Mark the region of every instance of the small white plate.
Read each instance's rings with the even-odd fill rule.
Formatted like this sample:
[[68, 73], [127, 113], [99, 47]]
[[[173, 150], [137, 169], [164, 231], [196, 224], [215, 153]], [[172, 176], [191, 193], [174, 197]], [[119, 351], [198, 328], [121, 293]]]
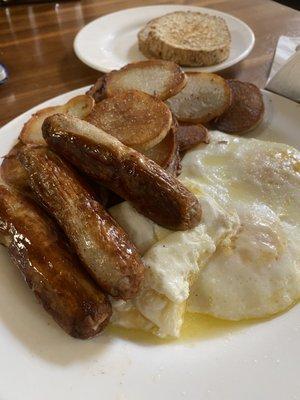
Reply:
[[[198, 324], [189, 338], [168, 342], [159, 339], [145, 340], [145, 336], [139, 336], [106, 331], [98, 337], [87, 341], [76, 340], [66, 335], [36, 301], [16, 267], [12, 265], [5, 248], [0, 246], [0, 400], [81, 400], [85, 398], [111, 400], [191, 400], [199, 399], [212, 400], [283, 400], [300, 399], [299, 369], [300, 351], [299, 341], [300, 325], [300, 304], [270, 320], [234, 327], [230, 324], [216, 328], [205, 320]], [[264, 90], [266, 113], [265, 122], [247, 136], [287, 143], [300, 149], [300, 139], [298, 133], [300, 121], [300, 105]], [[5, 155], [15, 142], [22, 127], [31, 114], [42, 108], [64, 103], [72, 97], [85, 92], [88, 88], [81, 88], [54, 98], [26, 112], [0, 129], [0, 157]]]
[[129, 63], [146, 59], [138, 49], [137, 33], [146, 23], [152, 19], [174, 11], [196, 11], [218, 16], [222, 17], [228, 25], [232, 38], [230, 53], [228, 59], [221, 63], [210, 67], [183, 68], [187, 71], [198, 71], [213, 72], [225, 69], [243, 60], [250, 52], [254, 45], [255, 39], [254, 34], [248, 25], [236, 18], [228, 14], [211, 9], [192, 6], [168, 5], [161, 5], [159, 6], [151, 6], [127, 9], [103, 16], [86, 25], [77, 35], [74, 42], [74, 49], [76, 54], [81, 61], [93, 68], [100, 71], [105, 72], [120, 68]]

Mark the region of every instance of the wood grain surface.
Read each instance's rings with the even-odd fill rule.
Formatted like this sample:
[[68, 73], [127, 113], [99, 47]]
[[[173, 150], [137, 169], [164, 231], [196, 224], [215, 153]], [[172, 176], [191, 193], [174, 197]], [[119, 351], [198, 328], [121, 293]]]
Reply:
[[73, 41], [76, 34], [85, 24], [102, 15], [122, 9], [144, 5], [176, 3], [204, 6], [227, 12], [245, 21], [254, 31], [256, 38], [255, 47], [246, 60], [220, 74], [228, 77], [251, 81], [261, 87], [265, 85], [277, 40], [280, 35], [295, 35], [300, 36], [300, 12], [268, 0], [197, 0], [193, 1], [135, 0], [83, 0], [75, 2], [53, 3], [15, 6], [0, 9], [0, 63], [5, 64], [9, 71], [9, 80], [0, 86], [0, 126], [37, 104], [50, 98], [68, 91], [94, 82], [100, 73], [88, 67], [77, 59], [73, 51]]

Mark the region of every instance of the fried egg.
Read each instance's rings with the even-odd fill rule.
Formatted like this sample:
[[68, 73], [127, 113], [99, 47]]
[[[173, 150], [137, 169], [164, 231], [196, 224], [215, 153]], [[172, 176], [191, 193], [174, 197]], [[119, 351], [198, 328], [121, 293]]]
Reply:
[[111, 213], [124, 229], [135, 244], [143, 257], [146, 268], [146, 274], [143, 286], [135, 299], [129, 302], [113, 302], [113, 312], [112, 323], [127, 328], [139, 328], [151, 331], [162, 337], [171, 336], [178, 337], [180, 333], [184, 318], [184, 314], [192, 283], [199, 271], [215, 251], [217, 243], [234, 235], [239, 227], [239, 219], [235, 212], [228, 213], [212, 199], [191, 182], [186, 180], [185, 184], [197, 195], [202, 207], [202, 222], [192, 230], [176, 232], [162, 228], [140, 214], [128, 203], [124, 202], [110, 209]]
[[225, 207], [235, 208], [240, 220], [240, 228], [230, 243], [220, 245], [205, 267], [201, 269], [192, 287], [187, 307], [189, 311], [208, 314], [225, 319], [236, 320], [266, 317], [285, 309], [298, 300], [300, 295], [300, 156], [298, 151], [286, 145], [232, 136], [213, 131], [211, 143], [205, 147], [201, 145], [189, 152], [183, 160], [181, 178], [189, 179]]
[[142, 255], [146, 268], [146, 276], [143, 286], [135, 299], [127, 302], [113, 302], [113, 323], [124, 327], [148, 330], [162, 337], [179, 336], [186, 310], [206, 314], [225, 319], [234, 320], [265, 317], [284, 310], [300, 298], [300, 157], [298, 151], [286, 145], [232, 136], [215, 131], [211, 134], [211, 143], [199, 145], [187, 153], [182, 162], [182, 170], [179, 180], [197, 196], [201, 204], [203, 213], [201, 223], [193, 230], [182, 232], [172, 232], [157, 225], [141, 215], [127, 201], [110, 209], [114, 217], [126, 231]]

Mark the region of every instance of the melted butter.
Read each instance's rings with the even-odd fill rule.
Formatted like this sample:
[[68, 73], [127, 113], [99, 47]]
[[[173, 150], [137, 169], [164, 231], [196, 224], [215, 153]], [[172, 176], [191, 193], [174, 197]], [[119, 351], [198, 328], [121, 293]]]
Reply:
[[159, 345], [172, 344], [175, 342], [180, 343], [204, 340], [225, 335], [242, 329], [257, 323], [264, 321], [265, 320], [237, 321], [228, 321], [219, 319], [205, 315], [187, 312], [185, 315], [185, 319], [180, 338], [159, 338], [150, 332], [134, 329], [128, 329], [110, 325], [105, 331], [113, 336], [119, 337], [123, 339], [138, 343], [145, 344]]
[[292, 304], [288, 308], [268, 317], [259, 319], [253, 319], [238, 321], [232, 321], [219, 319], [211, 316], [195, 313], [185, 312], [185, 320], [182, 329], [180, 338], [159, 338], [152, 333], [136, 329], [128, 329], [110, 325], [107, 327], [106, 331], [109, 335], [117, 337], [137, 343], [149, 345], [167, 345], [177, 343], [189, 343], [203, 340], [207, 340], [235, 333], [248, 328], [252, 326], [267, 322], [287, 312], [300, 302], [297, 301]]

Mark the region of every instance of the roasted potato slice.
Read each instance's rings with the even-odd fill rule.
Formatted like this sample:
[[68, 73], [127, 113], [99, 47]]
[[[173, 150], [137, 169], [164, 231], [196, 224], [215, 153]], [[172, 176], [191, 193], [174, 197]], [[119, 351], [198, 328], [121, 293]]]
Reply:
[[142, 92], [134, 90], [130, 91], [119, 93], [96, 104], [91, 112], [85, 120], [115, 137], [127, 146], [131, 147], [139, 151], [147, 150], [160, 142], [165, 138], [171, 127], [172, 123], [172, 115], [168, 107], [162, 101]]
[[186, 85], [183, 90], [176, 95], [166, 101], [167, 104], [176, 118], [180, 121], [191, 123], [205, 123], [219, 116], [225, 112], [231, 103], [231, 92], [230, 87], [226, 80], [216, 74], [195, 72], [186, 74], [188, 79]]
[[173, 62], [160, 60], [150, 60], [146, 61], [142, 61], [129, 64], [117, 71], [113, 71], [107, 74], [105, 80], [105, 92], [108, 97], [112, 96], [118, 93], [134, 89], [144, 92], [163, 100], [175, 95], [183, 89], [186, 84], [186, 78], [185, 74], [181, 68]]
[[170, 173], [176, 176], [180, 160], [179, 157], [179, 150], [174, 131], [172, 129], [165, 138], [159, 143], [155, 146], [148, 150], [144, 152], [144, 155], [154, 161], [164, 169]]
[[106, 73], [99, 78], [97, 80], [93, 86], [85, 93], [90, 96], [94, 99], [96, 103], [106, 98], [105, 89], [105, 87]]
[[32, 116], [24, 125], [19, 138], [23, 143], [30, 144], [44, 145], [45, 143], [42, 134], [41, 128], [44, 121], [48, 116], [58, 113], [69, 114], [77, 117], [81, 119], [85, 118], [91, 111], [95, 103], [94, 99], [87, 95], [80, 95], [71, 99], [63, 105], [61, 105], [45, 108], [32, 115]]

